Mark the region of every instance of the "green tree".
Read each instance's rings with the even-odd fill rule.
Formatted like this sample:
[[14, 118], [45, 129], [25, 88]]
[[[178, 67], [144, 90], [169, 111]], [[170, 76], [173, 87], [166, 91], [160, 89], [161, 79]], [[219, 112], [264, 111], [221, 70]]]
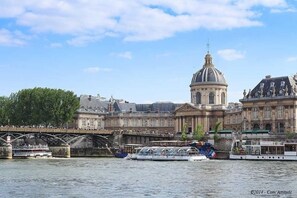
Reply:
[[218, 134], [218, 132], [220, 128], [221, 122], [217, 122], [215, 126], [214, 133], [214, 141], [217, 142], [220, 138]]
[[19, 126], [22, 125], [43, 125], [47, 126], [51, 125], [56, 127], [60, 127], [64, 125], [73, 119], [74, 114], [79, 107], [79, 101], [77, 97], [73, 92], [69, 91], [65, 91], [60, 89], [38, 88], [32, 89], [24, 89], [20, 91], [15, 94], [11, 94], [9, 107], [10, 111], [9, 116], [11, 120], [12, 124]]
[[200, 141], [204, 139], [204, 135], [203, 126], [201, 125], [197, 125], [194, 131], [193, 138], [195, 140]]
[[186, 141], [187, 140], [187, 136], [186, 132], [187, 128], [187, 125], [184, 125], [182, 130], [181, 139], [182, 141]]
[[9, 121], [8, 108], [9, 102], [9, 98], [5, 97], [0, 97], [0, 125], [8, 125], [10, 121]]

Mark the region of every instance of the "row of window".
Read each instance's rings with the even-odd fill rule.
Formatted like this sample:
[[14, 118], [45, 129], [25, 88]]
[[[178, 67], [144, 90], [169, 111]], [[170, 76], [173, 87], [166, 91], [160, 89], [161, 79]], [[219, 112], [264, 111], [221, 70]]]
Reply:
[[[215, 104], [215, 94], [212, 92], [210, 92], [208, 98], [208, 104]], [[196, 94], [196, 104], [202, 104], [201, 98], [201, 94], [202, 93], [198, 92]], [[225, 104], [226, 100], [226, 98], [225, 93], [221, 93], [221, 104]]]
[[[277, 123], [276, 128], [276, 132], [280, 133], [284, 133], [285, 131], [285, 124], [283, 123]], [[265, 130], [267, 130], [271, 131], [272, 129], [272, 125], [268, 123], [269, 124], [265, 124]], [[258, 130], [260, 129], [260, 125], [256, 123], [257, 124], [253, 124], [253, 130]]]
[[[170, 127], [174, 126], [173, 121], [174, 120], [168, 119], [163, 119], [157, 120], [159, 119], [154, 120], [150, 120], [136, 119], [124, 119], [123, 122], [123, 126], [128, 127], [144, 127], [160, 127], [158, 126], [165, 127]], [[110, 126], [115, 126], [119, 124], [119, 120], [115, 119], [111, 119], [113, 120], [108, 120], [107, 119], [106, 124]]]
[[[285, 110], [284, 106], [279, 106], [277, 107], [276, 108], [276, 118], [279, 118], [280, 119], [284, 117], [284, 114]], [[272, 108], [270, 107], [264, 107], [263, 114], [264, 112], [264, 119], [267, 118], [265, 119], [270, 119], [272, 114]], [[259, 112], [260, 114], [259, 108], [255, 107], [253, 107], [252, 110], [252, 118], [254, 119], [258, 119], [259, 117]]]

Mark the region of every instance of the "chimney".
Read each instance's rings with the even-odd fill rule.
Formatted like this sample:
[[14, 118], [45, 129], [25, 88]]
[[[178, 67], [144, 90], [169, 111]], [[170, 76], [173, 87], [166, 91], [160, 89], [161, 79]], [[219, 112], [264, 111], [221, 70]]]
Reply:
[[265, 78], [267, 79], [271, 78], [271, 75], [266, 75]]

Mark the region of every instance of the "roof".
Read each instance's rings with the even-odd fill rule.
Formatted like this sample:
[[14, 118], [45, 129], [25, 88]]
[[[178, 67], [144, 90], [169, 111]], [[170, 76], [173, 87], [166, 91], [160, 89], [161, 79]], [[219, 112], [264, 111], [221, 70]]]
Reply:
[[98, 97], [93, 96], [89, 95], [81, 95], [80, 98], [80, 108], [77, 110], [80, 112], [94, 112], [103, 113], [108, 111], [108, 101], [103, 101]]
[[262, 79], [257, 85], [256, 87], [255, 87], [247, 93], [245, 91], [244, 95], [244, 99], [255, 98], [268, 98], [280, 96], [288, 96], [295, 95], [296, 92], [297, 80], [293, 77], [286, 76], [280, 77], [271, 78], [270, 76], [266, 76], [266, 78]]
[[124, 103], [116, 101], [114, 104], [114, 111], [119, 112], [136, 112], [136, 104], [134, 103], [130, 103], [124, 102]]
[[261, 130], [246, 130], [241, 132], [244, 134], [257, 134], [264, 133], [268, 133], [271, 131], [267, 130], [263, 130], [259, 129]]
[[192, 85], [201, 84], [218, 84], [227, 85], [226, 81], [222, 72], [221, 72], [217, 69], [216, 69], [212, 63], [212, 58], [210, 54], [208, 53], [205, 57], [205, 64], [202, 66], [204, 67], [194, 74], [191, 82], [191, 87]]
[[180, 105], [179, 104], [175, 104], [171, 102], [155, 102], [157, 103], [147, 104], [136, 104], [136, 109], [137, 111], [148, 112], [174, 112], [176, 107]]

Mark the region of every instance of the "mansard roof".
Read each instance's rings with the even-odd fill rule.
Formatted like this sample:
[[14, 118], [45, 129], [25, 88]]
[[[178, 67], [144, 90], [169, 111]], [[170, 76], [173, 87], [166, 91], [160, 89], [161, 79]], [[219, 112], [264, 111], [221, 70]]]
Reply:
[[270, 76], [267, 76], [258, 83], [256, 87], [255, 87], [247, 93], [244, 90], [244, 96], [243, 100], [253, 99], [258, 98], [263, 98], [282, 97], [295, 96], [297, 91], [297, 77], [296, 75], [293, 77], [287, 76], [271, 78]]
[[155, 102], [157, 103], [147, 104], [137, 104], [136, 107], [137, 111], [148, 112], [174, 112], [175, 108], [179, 106], [179, 104], [175, 104], [171, 102]]
[[136, 112], [136, 104], [134, 103], [123, 102], [115, 101], [114, 105], [113, 103], [114, 111], [117, 112]]
[[99, 113], [103, 113], [108, 111], [108, 101], [103, 101], [98, 97], [93, 96], [89, 95], [81, 95], [79, 99], [80, 99], [80, 108], [77, 110], [80, 112], [90, 112]]

